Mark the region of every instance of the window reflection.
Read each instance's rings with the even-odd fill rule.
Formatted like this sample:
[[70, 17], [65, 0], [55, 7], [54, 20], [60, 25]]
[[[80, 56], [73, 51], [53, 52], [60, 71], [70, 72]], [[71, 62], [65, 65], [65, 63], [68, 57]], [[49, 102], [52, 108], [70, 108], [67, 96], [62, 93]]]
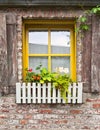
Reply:
[[63, 67], [63, 68], [67, 68], [68, 69], [68, 73], [70, 73], [70, 57], [58, 57], [54, 56], [56, 57], [52, 57], [52, 71], [54, 72], [56, 68]]
[[33, 71], [36, 71], [36, 67], [41, 64], [43, 65], [41, 66], [48, 68], [48, 58], [46, 57], [29, 57], [29, 68], [32, 68]]
[[70, 52], [70, 32], [68, 31], [51, 31], [51, 39], [52, 53], [55, 53], [58, 54], [56, 53], [60, 54], [58, 53], [65, 54], [69, 54]]
[[48, 41], [48, 31], [29, 31], [29, 42], [28, 40], [29, 44], [29, 53], [32, 54], [38, 54], [47, 53], [48, 47], [47, 49]]

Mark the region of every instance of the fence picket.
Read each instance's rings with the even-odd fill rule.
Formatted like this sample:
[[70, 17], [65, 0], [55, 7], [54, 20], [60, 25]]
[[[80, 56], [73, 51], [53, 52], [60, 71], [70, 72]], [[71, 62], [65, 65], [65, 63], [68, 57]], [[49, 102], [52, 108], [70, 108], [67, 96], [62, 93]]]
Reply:
[[41, 103], [41, 87], [40, 83], [38, 83], [37, 88], [37, 103]]
[[56, 89], [55, 88], [51, 89], [53, 90], [52, 101], [52, 103], [56, 103]]
[[77, 99], [78, 103], [82, 103], [82, 83], [78, 83], [78, 101]]
[[36, 84], [34, 82], [32, 85], [32, 92], [33, 96], [32, 101], [34, 103], [36, 103]]
[[21, 83], [16, 83], [16, 103], [21, 103]]
[[60, 92], [58, 89], [57, 92], [58, 95], [57, 98], [58, 96], [57, 103], [61, 103], [61, 99]]
[[[20, 84], [22, 83], [16, 83], [16, 103], [65, 103], [67, 102], [63, 99], [62, 98], [60, 94], [60, 91], [55, 89], [56, 88], [52, 87], [51, 86], [51, 83], [47, 84], [49, 85], [47, 87], [46, 84], [43, 84], [42, 87], [40, 83], [36, 85], [36, 83], [31, 83], [33, 84], [27, 83], [29, 84], [24, 83]], [[81, 83], [75, 84], [77, 83], [73, 83], [73, 84], [69, 86], [68, 90], [69, 91], [67, 96], [66, 94], [66, 99], [68, 99], [68, 103], [82, 103], [82, 88], [83, 84]], [[52, 91], [51, 93], [51, 89], [52, 88]]]
[[[62, 103], [64, 103], [65, 105], [67, 97], [66, 99], [62, 99]], [[65, 92], [65, 94], [66, 94], [66, 93]]]
[[42, 88], [43, 90], [43, 103], [46, 103], [46, 84], [43, 84]]
[[71, 83], [68, 89], [68, 103], [71, 103], [71, 90], [72, 86]]
[[30, 103], [31, 103], [31, 85], [32, 84], [28, 83], [27, 90], [27, 102]]
[[51, 83], [48, 83], [47, 90], [48, 90], [47, 93], [47, 103], [51, 103]]
[[22, 90], [22, 103], [26, 103], [26, 85], [27, 84], [23, 83], [21, 88]]
[[73, 92], [72, 93], [73, 97], [72, 95], [73, 99], [72, 97], [72, 103], [76, 103], [76, 83], [73, 83]]

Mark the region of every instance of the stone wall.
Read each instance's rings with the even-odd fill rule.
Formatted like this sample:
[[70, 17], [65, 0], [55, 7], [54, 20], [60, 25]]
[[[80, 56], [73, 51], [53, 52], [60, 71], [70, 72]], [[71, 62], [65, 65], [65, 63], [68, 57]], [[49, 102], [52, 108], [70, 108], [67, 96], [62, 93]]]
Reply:
[[[19, 81], [20, 83], [23, 79], [22, 74], [23, 70], [22, 61], [23, 52], [22, 51], [23, 41], [22, 37], [23, 29], [22, 23], [23, 25], [23, 20], [28, 19], [66, 19], [74, 19], [74, 20], [82, 14], [83, 12], [81, 9], [77, 8], [78, 9], [70, 7], [69, 8], [63, 7], [54, 7], [56, 8], [50, 7], [45, 7], [47, 8], [42, 7], [40, 8], [36, 7], [32, 8], [33, 7], [27, 8], [27, 7], [25, 8], [1, 8], [0, 11], [0, 15], [3, 14], [5, 15], [5, 19], [8, 21], [5, 21], [7, 25], [6, 25], [7, 27], [5, 31], [7, 31], [7, 50], [6, 50], [8, 54], [7, 64], [8, 72], [7, 71], [8, 76], [7, 76], [6, 80], [5, 80], [7, 82], [8, 86], [7, 85], [5, 86], [9, 87], [9, 93], [15, 93], [15, 88], [14, 84]], [[82, 79], [82, 44], [81, 39], [82, 38], [78, 37], [76, 45], [77, 47], [77, 55], [76, 53], [77, 59], [77, 81], [83, 81], [84, 83], [84, 79]], [[2, 68], [0, 71], [3, 73], [4, 70]], [[5, 78], [4, 74], [2, 77], [0, 74], [0, 79], [1, 77]], [[4, 79], [3, 81], [2, 79], [1, 83], [4, 82]], [[91, 71], [86, 72], [89, 74], [90, 72]], [[0, 88], [2, 87], [3, 88], [0, 84]], [[88, 80], [85, 82], [89, 82]], [[1, 59], [0, 62], [2, 62]], [[78, 22], [77, 25], [78, 27]], [[90, 88], [89, 84], [88, 85]], [[3, 89], [1, 90], [3, 91]], [[89, 88], [88, 90], [90, 90]], [[5, 92], [1, 92], [3, 93]]]
[[[68, 104], [64, 105], [59, 104], [51, 105], [46, 105], [40, 104], [42, 105], [30, 104], [31, 105], [26, 104], [22, 105], [18, 104], [15, 103], [15, 95], [1, 96], [0, 99], [0, 130], [4, 130], [25, 129], [60, 129], [79, 130], [83, 129], [100, 130], [100, 95], [96, 95], [84, 93], [83, 96], [85, 98], [83, 104], [77, 105]], [[53, 8], [53, 7], [44, 8], [42, 7], [41, 9], [36, 7], [32, 8], [27, 7], [25, 8], [0, 8], [0, 15], [1, 17], [1, 13], [5, 18], [0, 20], [2, 24], [0, 29], [4, 30], [6, 31], [7, 28], [9, 33], [9, 29], [14, 30], [13, 35], [9, 34], [13, 37], [11, 38], [9, 43], [6, 44], [6, 37], [5, 33], [0, 34], [0, 70], [0, 92], [4, 92], [5, 89], [9, 87], [9, 93], [13, 93], [13, 88], [15, 88], [15, 83], [18, 81], [22, 81], [22, 69], [23, 71], [22, 64], [22, 25], [23, 19], [44, 19], [42, 18], [49, 19], [67, 19], [65, 18], [71, 19], [75, 19], [75, 18], [80, 16], [83, 12], [83, 10], [77, 8], [63, 7], [57, 7]], [[99, 43], [100, 40], [94, 40], [100, 33], [95, 33], [96, 29], [100, 32], [100, 25], [99, 23], [99, 28], [97, 27], [93, 30], [95, 31], [89, 30], [89, 36], [88, 38], [88, 33], [86, 33], [86, 39], [82, 40], [78, 35], [77, 38], [77, 55], [76, 53], [77, 61], [77, 77], [78, 81], [83, 81], [87, 83], [86, 87], [84, 87], [86, 91], [86, 92], [90, 92], [91, 90], [91, 79], [94, 80], [93, 73], [92, 74], [92, 79], [91, 76], [91, 64], [95, 58], [94, 55], [91, 63], [91, 48], [93, 49], [91, 46], [92, 43], [94, 46], [94, 41]], [[5, 23], [1, 21], [6, 19], [7, 17], [9, 22], [9, 20], [15, 22], [16, 21], [14, 24], [8, 23], [6, 29], [6, 25], [2, 25]], [[98, 73], [96, 82], [96, 84], [98, 79], [100, 79], [100, 66], [98, 62], [98, 65], [94, 64], [96, 65], [94, 66], [98, 66], [98, 71], [96, 70]], [[100, 44], [96, 44], [96, 48], [99, 50]], [[92, 27], [92, 20], [93, 20], [95, 24], [95, 19], [91, 19], [90, 24]], [[5, 67], [7, 71], [9, 71], [4, 73], [4, 69]], [[8, 18], [15, 18], [15, 21], [12, 20]], [[12, 52], [8, 51], [9, 47]], [[96, 51], [96, 52], [100, 55], [99, 51]], [[7, 56], [7, 54], [8, 53], [11, 55]], [[100, 61], [98, 56], [97, 60]], [[92, 86], [94, 89], [96, 86]], [[92, 32], [95, 34], [91, 34]], [[10, 38], [12, 37], [8, 37], [8, 39]], [[10, 61], [6, 61], [10, 59]], [[12, 44], [12, 46], [9, 45]], [[2, 46], [5, 45], [4, 47]], [[10, 67], [12, 66], [13, 68]], [[13, 74], [14, 76], [11, 75]], [[2, 89], [5, 88], [4, 90]]]
[[18, 130], [22, 129], [27, 130], [32, 129], [32, 130], [36, 129], [45, 130], [43, 129], [58, 130], [82, 130], [100, 130], [100, 95], [90, 95], [89, 93], [88, 98], [86, 98], [87, 93], [86, 95], [83, 95], [85, 99], [83, 104], [76, 105], [68, 104], [63, 105], [59, 104], [46, 105], [42, 104], [38, 105], [34, 104], [23, 104], [25, 105], [15, 103], [15, 95], [10, 95], [7, 97], [1, 97], [0, 100], [0, 130]]

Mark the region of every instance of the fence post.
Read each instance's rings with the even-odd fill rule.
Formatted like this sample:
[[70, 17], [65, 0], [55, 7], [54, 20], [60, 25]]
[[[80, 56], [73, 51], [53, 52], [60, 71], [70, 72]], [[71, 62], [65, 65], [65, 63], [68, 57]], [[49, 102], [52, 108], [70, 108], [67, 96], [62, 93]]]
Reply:
[[21, 83], [16, 83], [16, 103], [21, 103]]
[[82, 88], [82, 83], [78, 83], [78, 103], [82, 103], [82, 92], [83, 86]]

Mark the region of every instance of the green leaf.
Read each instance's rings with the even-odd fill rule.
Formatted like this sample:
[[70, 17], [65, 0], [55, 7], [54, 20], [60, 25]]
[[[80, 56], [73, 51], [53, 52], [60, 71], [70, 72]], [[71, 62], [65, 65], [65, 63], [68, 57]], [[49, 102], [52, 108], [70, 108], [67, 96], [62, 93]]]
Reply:
[[94, 13], [96, 13], [98, 11], [97, 8], [93, 8], [92, 11]]
[[89, 30], [89, 26], [85, 24], [83, 25], [81, 25], [81, 29], [84, 30]]
[[81, 22], [86, 22], [87, 20], [88, 19], [84, 16], [80, 17], [80, 19]]
[[98, 11], [100, 11], [100, 7], [98, 7]]
[[50, 81], [51, 81], [51, 77], [47, 77], [47, 80]]
[[40, 68], [40, 66], [36, 67], [36, 70], [39, 70]]
[[44, 82], [44, 80], [40, 80], [40, 83], [43, 84]]
[[80, 28], [76, 28], [75, 31], [77, 34], [79, 32]]

